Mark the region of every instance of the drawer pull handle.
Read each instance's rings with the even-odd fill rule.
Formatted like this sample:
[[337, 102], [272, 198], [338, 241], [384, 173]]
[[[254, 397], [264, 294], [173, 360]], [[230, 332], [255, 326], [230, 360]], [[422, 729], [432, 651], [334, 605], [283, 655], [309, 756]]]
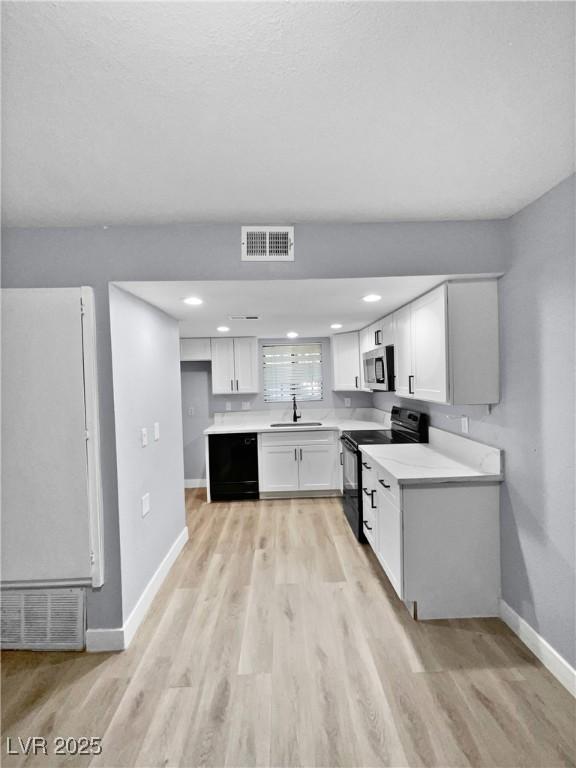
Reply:
[[366, 495], [371, 496], [371, 492], [370, 491], [369, 492], [367, 488], [363, 488], [363, 491]]
[[385, 483], [383, 480], [379, 480], [380, 483], [384, 488], [389, 489], [390, 489], [391, 486], [390, 485]]
[[366, 462], [362, 462], [362, 464], [366, 469], [370, 470], [371, 468]]
[[370, 532], [372, 529], [372, 527], [368, 525], [369, 524], [365, 521], [364, 520], [364, 525]]

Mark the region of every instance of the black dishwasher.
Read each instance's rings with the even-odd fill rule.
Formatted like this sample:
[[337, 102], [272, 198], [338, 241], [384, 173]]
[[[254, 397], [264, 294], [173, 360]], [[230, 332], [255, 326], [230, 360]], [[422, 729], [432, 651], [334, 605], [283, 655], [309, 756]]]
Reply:
[[252, 433], [241, 433], [237, 434], [223, 434], [209, 435], [209, 463], [210, 493], [212, 501], [223, 501], [253, 499], [259, 499], [258, 461], [257, 435]]

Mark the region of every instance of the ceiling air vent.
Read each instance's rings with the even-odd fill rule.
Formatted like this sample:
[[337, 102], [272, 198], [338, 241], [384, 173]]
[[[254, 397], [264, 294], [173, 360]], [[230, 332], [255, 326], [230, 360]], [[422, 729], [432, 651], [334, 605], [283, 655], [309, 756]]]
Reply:
[[0, 598], [1, 608], [1, 648], [8, 649], [49, 650], [80, 650], [84, 648], [84, 589], [38, 589], [36, 590], [2, 590]]
[[255, 321], [260, 319], [260, 317], [256, 315], [229, 315], [228, 318], [230, 320], [248, 320]]
[[285, 227], [277, 226], [242, 226], [242, 260], [253, 261], [294, 261], [294, 227], [290, 226]]

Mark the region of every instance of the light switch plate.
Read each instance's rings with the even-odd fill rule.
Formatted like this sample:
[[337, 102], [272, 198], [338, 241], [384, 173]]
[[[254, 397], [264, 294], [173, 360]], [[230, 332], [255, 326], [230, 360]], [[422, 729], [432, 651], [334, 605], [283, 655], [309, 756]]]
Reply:
[[195, 415], [195, 407], [193, 406], [191, 406], [189, 407], [187, 412], [189, 417], [191, 417]]
[[225, 406], [226, 411], [231, 411], [232, 409], [232, 404], [230, 401], [226, 401]]
[[351, 398], [347, 397], [345, 397], [344, 400], [344, 407], [351, 407]]
[[466, 416], [462, 416], [461, 419], [461, 429], [462, 433], [467, 434], [469, 433], [469, 418]]
[[160, 427], [159, 422], [155, 422], [154, 425], [154, 440], [157, 441], [160, 439]]
[[142, 496], [141, 504], [142, 506], [142, 517], [144, 517], [149, 513], [151, 508], [150, 503], [150, 493], [147, 493]]
[[148, 444], [148, 433], [147, 428], [141, 428], [141, 441], [142, 447], [146, 447]]

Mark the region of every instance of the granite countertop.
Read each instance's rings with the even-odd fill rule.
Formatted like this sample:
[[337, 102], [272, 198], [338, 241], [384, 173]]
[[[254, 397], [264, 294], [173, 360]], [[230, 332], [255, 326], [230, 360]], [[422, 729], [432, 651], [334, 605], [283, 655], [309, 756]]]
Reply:
[[402, 485], [412, 485], [438, 483], [471, 481], [482, 482], [497, 482], [503, 479], [502, 475], [483, 471], [449, 457], [427, 445], [419, 444], [397, 444], [383, 445], [360, 446], [363, 453], [387, 472]]
[[382, 422], [360, 420], [332, 417], [324, 419], [310, 417], [310, 421], [321, 421], [321, 426], [275, 427], [269, 426], [276, 421], [269, 417], [265, 420], [259, 419], [252, 421], [247, 420], [241, 423], [228, 423], [214, 424], [204, 430], [204, 435], [217, 434], [252, 433], [278, 432], [287, 431], [291, 432], [308, 431], [326, 431], [331, 430], [340, 432], [354, 430], [376, 430], [387, 429]]

